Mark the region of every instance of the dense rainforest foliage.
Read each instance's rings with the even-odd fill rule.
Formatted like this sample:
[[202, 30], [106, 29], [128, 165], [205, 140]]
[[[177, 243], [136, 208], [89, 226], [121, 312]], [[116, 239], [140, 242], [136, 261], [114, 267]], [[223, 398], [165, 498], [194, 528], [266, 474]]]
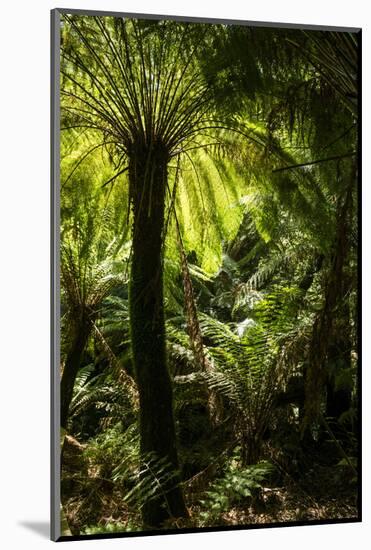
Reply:
[[352, 518], [358, 517], [358, 308], [357, 275], [358, 202], [357, 144], [358, 36], [350, 33], [68, 15], [61, 15], [61, 248], [61, 509], [63, 534], [85, 534]]

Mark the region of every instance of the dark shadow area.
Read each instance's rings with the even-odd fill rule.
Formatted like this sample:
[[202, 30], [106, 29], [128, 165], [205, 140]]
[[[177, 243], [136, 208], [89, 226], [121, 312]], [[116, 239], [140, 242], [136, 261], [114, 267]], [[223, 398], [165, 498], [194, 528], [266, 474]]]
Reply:
[[43, 538], [45, 538], [49, 539], [50, 537], [50, 523], [45, 521], [21, 521], [17, 524], [36, 533], [42, 537]]

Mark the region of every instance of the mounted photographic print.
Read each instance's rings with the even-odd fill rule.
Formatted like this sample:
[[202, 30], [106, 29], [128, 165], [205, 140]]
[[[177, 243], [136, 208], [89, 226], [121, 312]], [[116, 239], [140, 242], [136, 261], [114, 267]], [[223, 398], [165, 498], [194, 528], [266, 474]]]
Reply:
[[359, 255], [360, 157], [359, 153], [360, 29], [337, 28], [57, 9], [52, 11], [52, 539], [65, 540], [360, 521], [360, 320]]

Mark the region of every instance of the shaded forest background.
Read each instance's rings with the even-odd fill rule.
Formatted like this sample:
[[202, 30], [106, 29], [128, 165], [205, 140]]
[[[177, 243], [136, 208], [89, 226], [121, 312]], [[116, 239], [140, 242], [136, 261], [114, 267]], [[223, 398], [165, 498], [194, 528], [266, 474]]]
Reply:
[[61, 333], [62, 516], [65, 535], [164, 528], [188, 528], [357, 517], [358, 356], [357, 225], [357, 35], [349, 33], [291, 30], [64, 15], [61, 24]]

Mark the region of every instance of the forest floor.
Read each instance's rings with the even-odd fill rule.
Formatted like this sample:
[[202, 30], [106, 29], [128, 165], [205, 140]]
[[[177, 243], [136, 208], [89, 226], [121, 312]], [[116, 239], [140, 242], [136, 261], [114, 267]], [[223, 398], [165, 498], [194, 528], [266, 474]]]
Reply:
[[[214, 514], [201, 504], [213, 479], [208, 480], [202, 490], [186, 495], [189, 505], [190, 516], [187, 520], [171, 522], [165, 528], [196, 529], [204, 527], [243, 526], [262, 524], [288, 524], [292, 522], [309, 522], [318, 520], [357, 519], [358, 515], [357, 498], [357, 486], [354, 473], [349, 466], [340, 465], [334, 466], [334, 457], [329, 448], [324, 455], [323, 449], [311, 456], [307, 454], [304, 470], [302, 462], [297, 466], [288, 463], [285, 467], [277, 461], [275, 476], [271, 481], [263, 484], [253, 497], [231, 506], [227, 511]], [[69, 526], [73, 534], [105, 532], [112, 530], [123, 531], [136, 531], [141, 530], [140, 514], [135, 514], [124, 502], [122, 493], [109, 480], [95, 477], [88, 468], [85, 472], [85, 478], [81, 478], [81, 463], [79, 459], [75, 465], [80, 470], [77, 478], [73, 466], [70, 470], [70, 482], [65, 478], [65, 483], [71, 483], [70, 496], [63, 503]], [[72, 454], [76, 461], [81, 451], [76, 445], [77, 441], [70, 449], [74, 449]], [[74, 462], [68, 460], [70, 468]]]
[[[288, 478], [285, 486], [268, 488], [263, 488], [259, 497], [249, 508], [234, 508], [221, 516], [226, 525], [241, 525], [265, 523], [284, 523], [300, 521], [323, 520], [352, 518], [356, 519], [358, 515], [354, 492], [341, 491], [340, 485], [338, 494], [334, 494], [334, 484], [330, 481], [334, 471], [323, 469], [319, 476], [308, 476], [305, 480], [301, 480], [300, 483]], [[310, 492], [306, 489], [310, 488]]]
[[[332, 464], [325, 464], [318, 462], [314, 462], [311, 468], [299, 476], [291, 475], [287, 472], [283, 472], [280, 481], [276, 486], [262, 487], [248, 506], [236, 506], [219, 516], [216, 525], [239, 525], [285, 523], [317, 520], [358, 519], [358, 496], [356, 478], [348, 466], [336, 467]], [[199, 512], [195, 509], [194, 516]]]

